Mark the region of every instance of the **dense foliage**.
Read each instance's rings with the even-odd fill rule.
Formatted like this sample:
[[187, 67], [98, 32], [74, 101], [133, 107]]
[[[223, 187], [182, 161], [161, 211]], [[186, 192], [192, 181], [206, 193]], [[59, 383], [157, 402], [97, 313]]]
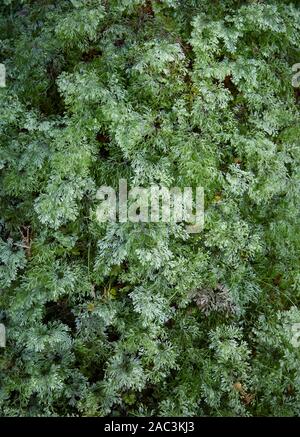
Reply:
[[[300, 348], [293, 339], [293, 328], [300, 320], [299, 227], [299, 89], [292, 86], [292, 66], [300, 60], [300, 10], [298, 1], [263, 0], [2, 0], [0, 8], [0, 60], [7, 69], [6, 87], [0, 89], [0, 322], [6, 326], [8, 344], [0, 350], [0, 410], [2, 416], [130, 415], [195, 416], [300, 415]], [[117, 188], [119, 178], [126, 178], [132, 185], [203, 186], [205, 191], [205, 229], [200, 234], [187, 234], [183, 224], [98, 223], [95, 214], [97, 203], [95, 192], [103, 183]]]

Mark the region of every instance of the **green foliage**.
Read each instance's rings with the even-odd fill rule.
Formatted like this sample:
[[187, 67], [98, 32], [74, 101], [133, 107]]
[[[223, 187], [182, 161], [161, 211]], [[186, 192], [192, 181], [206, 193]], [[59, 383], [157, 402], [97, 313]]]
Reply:
[[[176, 0], [42, 0], [5, 0], [0, 7], [0, 61], [6, 65], [7, 87], [0, 89], [0, 320], [6, 326], [8, 343], [0, 351], [0, 411], [3, 416], [131, 415], [192, 416], [299, 416], [300, 401], [299, 347], [293, 340], [293, 327], [300, 322], [299, 227], [299, 91], [292, 86], [292, 65], [300, 61], [300, 10], [297, 2], [277, 0], [224, 0], [220, 1]], [[103, 184], [117, 188], [119, 178], [126, 178], [132, 185], [203, 186], [205, 191], [205, 227], [202, 233], [188, 235], [181, 224], [97, 223], [95, 190]]]

